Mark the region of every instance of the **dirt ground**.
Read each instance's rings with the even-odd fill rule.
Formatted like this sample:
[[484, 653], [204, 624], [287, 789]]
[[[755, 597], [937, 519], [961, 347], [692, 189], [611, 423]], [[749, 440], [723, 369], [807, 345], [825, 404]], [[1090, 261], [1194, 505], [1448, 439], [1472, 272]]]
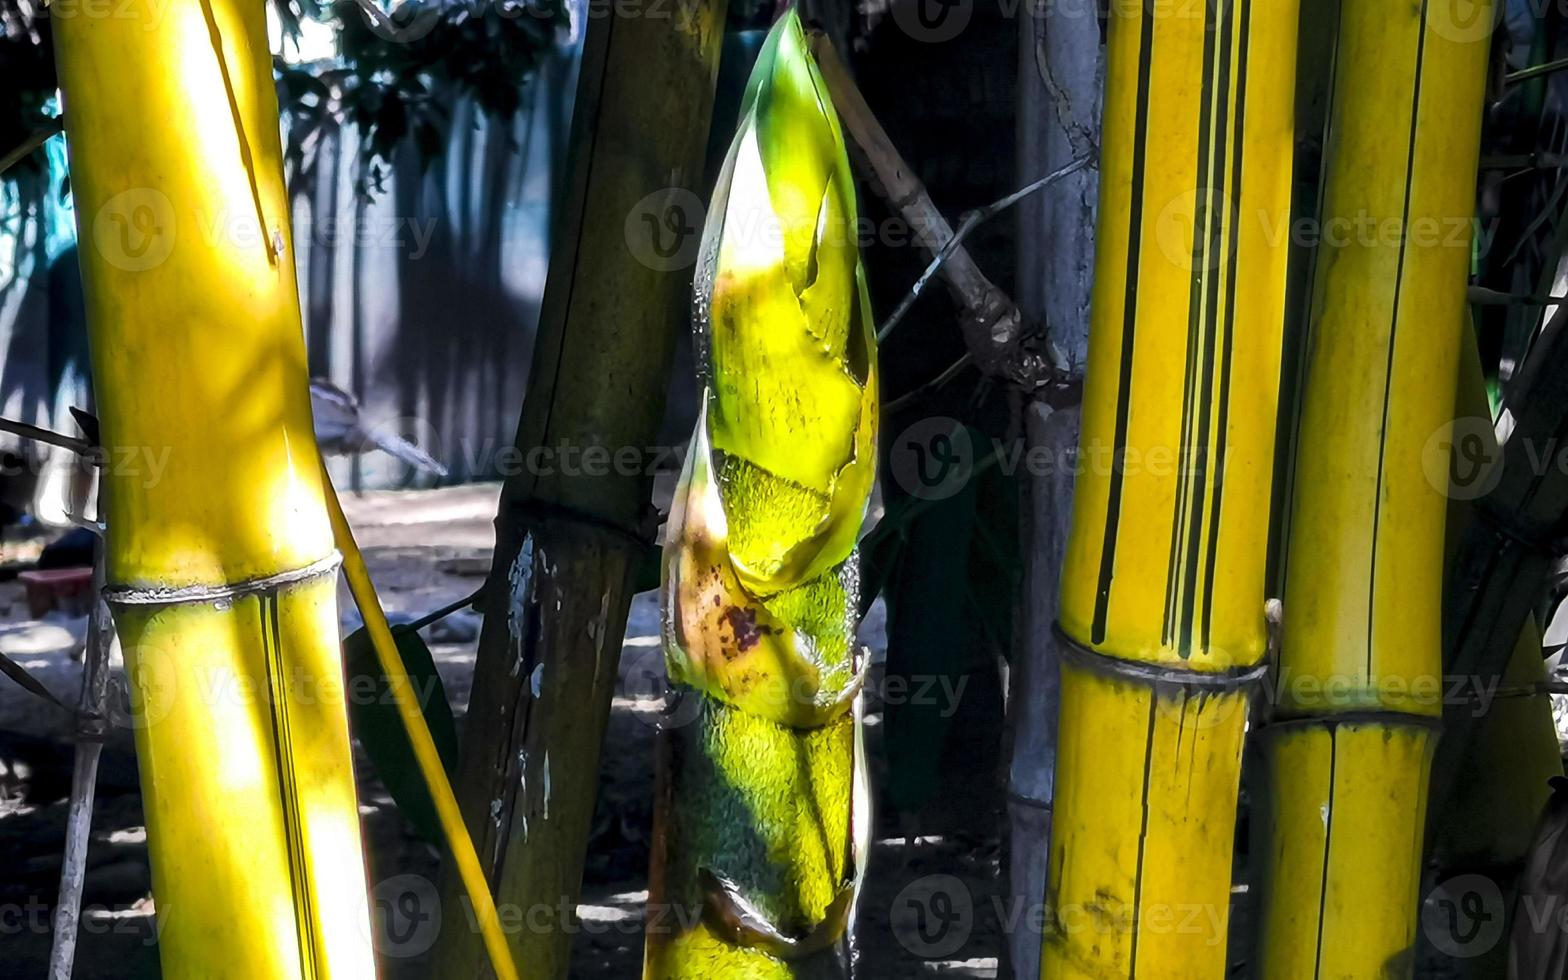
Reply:
[[[941, 806], [921, 821], [896, 821], [883, 806], [857, 923], [856, 975], [874, 978], [995, 976], [1002, 939], [999, 922], [998, 793], [984, 771], [944, 795]], [[574, 977], [639, 977], [660, 665], [655, 596], [643, 593], [634, 602], [623, 647], [620, 685], [609, 724], [571, 971]], [[0, 952], [7, 977], [36, 978], [45, 973], [72, 757], [66, 716], [0, 678]], [[363, 494], [344, 502], [392, 620], [409, 620], [473, 592], [488, 570], [497, 487], [490, 485], [412, 492]], [[153, 978], [159, 976], [145, 837], [130, 734], [120, 730], [107, 743], [99, 784], [76, 977]], [[0, 650], [23, 663], [69, 704], [76, 696], [84, 621], [56, 613], [31, 620], [17, 581], [0, 581]], [[440, 855], [412, 834], [361, 756], [355, 759], [370, 875], [378, 900], [396, 901], [398, 890], [435, 880]], [[466, 704], [480, 618], [465, 610], [431, 626], [426, 634], [460, 723]], [[422, 955], [428, 944], [380, 937], [383, 978], [432, 977]], [[868, 705], [867, 736], [874, 781], [880, 745], [880, 704]], [[879, 606], [865, 624], [864, 638], [879, 656], [882, 632]], [[342, 604], [345, 631], [359, 624], [345, 594]], [[927, 912], [940, 914], [939, 929], [923, 929]], [[0, 562], [17, 560], [14, 545]]]

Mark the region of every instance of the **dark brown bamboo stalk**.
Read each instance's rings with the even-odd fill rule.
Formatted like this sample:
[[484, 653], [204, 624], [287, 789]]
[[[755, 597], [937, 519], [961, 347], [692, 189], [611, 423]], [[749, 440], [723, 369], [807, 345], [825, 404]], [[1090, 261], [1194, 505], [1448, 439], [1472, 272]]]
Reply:
[[[458, 797], [506, 923], [515, 958], [533, 978], [564, 977], [594, 800], [600, 748], [614, 685], [634, 572], [651, 542], [650, 469], [641, 451], [656, 439], [675, 336], [686, 327], [691, 268], [703, 215], [696, 213], [725, 9], [724, 0], [676, 3], [666, 18], [616, 10], [589, 21], [574, 117], [566, 185], [516, 447], [519, 472], [508, 476], [497, 518], [497, 540], [458, 774]], [[435, 952], [433, 976], [485, 976], [483, 949], [463, 913], [455, 877], [443, 883], [445, 928]]]

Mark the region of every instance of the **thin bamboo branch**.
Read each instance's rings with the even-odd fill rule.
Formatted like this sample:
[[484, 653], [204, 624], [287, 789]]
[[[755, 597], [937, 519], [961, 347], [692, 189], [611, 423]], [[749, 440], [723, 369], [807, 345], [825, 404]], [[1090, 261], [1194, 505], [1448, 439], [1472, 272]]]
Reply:
[[51, 138], [62, 130], [64, 121], [62, 117], [56, 117], [51, 122], [32, 134], [21, 144], [0, 157], [0, 174], [5, 173], [12, 167], [28, 157]]
[[[878, 342], [883, 342], [903, 318], [933, 277], [955, 256], [963, 252], [962, 243], [979, 224], [1014, 205], [1029, 195], [1041, 190], [1082, 169], [1091, 161], [1088, 156], [1080, 156], [1062, 167], [989, 205], [966, 213], [958, 228], [936, 254], [906, 296], [878, 331]], [[1056, 365], [1060, 371], [1066, 369], [1065, 363]]]
[[1484, 306], [1505, 306], [1510, 305], [1533, 306], [1550, 306], [1568, 302], [1568, 296], [1554, 296], [1548, 295], [1536, 296], [1506, 293], [1480, 286], [1468, 286], [1467, 299], [1470, 304]]
[[1513, 170], [1560, 169], [1568, 165], [1568, 158], [1561, 154], [1545, 152], [1523, 154], [1507, 154], [1482, 156], [1479, 168], [1484, 171], [1501, 170]]
[[1510, 73], [1504, 76], [1505, 85], [1511, 85], [1556, 72], [1568, 68], [1568, 59], [1558, 59], [1553, 61], [1534, 66]]
[[[1507, 699], [1549, 697], [1553, 695], [1568, 695], [1568, 681], [1558, 680], [1551, 680], [1522, 686], [1500, 687], [1491, 694], [1491, 699]], [[1470, 699], [1476, 702], [1480, 699]]]
[[418, 631], [444, 618], [461, 609], [474, 604], [483, 596], [485, 590], [483, 585], [468, 595], [421, 617], [407, 624], [409, 630]]
[[26, 669], [4, 654], [0, 654], [0, 674], [4, 674], [30, 693], [66, 711], [71, 711], [68, 707]]
[[966, 353], [934, 378], [886, 403], [882, 408], [885, 413], [892, 414], [926, 393], [943, 386], [965, 368], [974, 364], [973, 353]]
[[[74, 963], [94, 804], [97, 773], [107, 731], [107, 701], [110, 672], [109, 665], [116, 639], [108, 604], [100, 597], [96, 601], [88, 626], [80, 697], [76, 717], [76, 748], [58, 900], [56, 904], [49, 973], [51, 980], [70, 980]], [[103, 540], [99, 537], [94, 544], [94, 594], [101, 596], [105, 581]]]
[[517, 980], [518, 974], [500, 922], [497, 909], [453, 790], [416, 697], [368, 571], [323, 461], [322, 468], [323, 488], [336, 544], [343, 557], [343, 572], [370, 637], [373, 648], [436, 809], [440, 824], [463, 886], [475, 911], [477, 923], [491, 966], [499, 980]]
[[969, 350], [982, 371], [1030, 390], [1052, 381], [1065, 367], [1065, 360], [1047, 341], [1044, 354], [1026, 349], [1029, 334], [1015, 302], [987, 278], [961, 243], [964, 236], [981, 220], [1065, 174], [1051, 175], [980, 212], [983, 216], [971, 223], [967, 218], [956, 234], [880, 125], [826, 36], [812, 31], [808, 40], [845, 132], [867, 162], [884, 199], [909, 223], [913, 236], [934, 258], [910, 295], [882, 329], [883, 335], [894, 326], [933, 275], [939, 273], [962, 312], [960, 325]]
[[86, 457], [96, 458], [98, 454], [95, 446], [87, 440], [58, 433], [16, 420], [0, 417], [0, 432], [7, 432], [18, 436], [23, 439], [39, 442], [65, 449]]

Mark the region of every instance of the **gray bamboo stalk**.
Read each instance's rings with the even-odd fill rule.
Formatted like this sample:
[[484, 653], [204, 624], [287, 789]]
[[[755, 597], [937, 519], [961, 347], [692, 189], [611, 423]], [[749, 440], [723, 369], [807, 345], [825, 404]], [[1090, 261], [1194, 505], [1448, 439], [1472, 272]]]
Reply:
[[[1042, 321], [1068, 364], [1068, 387], [1043, 391], [1025, 410], [1024, 434], [1032, 457], [1065, 462], [1076, 447], [1079, 421], [1078, 393], [1087, 354], [1098, 184], [1098, 154], [1103, 76], [1103, 54], [1095, 5], [1031, 0], [1020, 7], [1017, 133], [1018, 172], [1023, 176], [1046, 172], [1087, 154], [1091, 165], [1019, 204], [1016, 299], [1025, 318]], [[1038, 978], [1041, 940], [1037, 910], [1045, 895], [1057, 735], [1059, 649], [1051, 627], [1056, 615], [1061, 567], [1071, 518], [1073, 467], [1057, 465], [1026, 477], [1024, 507], [1025, 572], [1022, 621], [1009, 696], [1009, 743], [1006, 849], [1009, 897], [1019, 914], [1007, 938], [1007, 974], [1022, 980]]]
[[[116, 640], [108, 604], [98, 597], [91, 614], [86, 637], [81, 688], [75, 724], [76, 745], [59, 892], [55, 910], [49, 970], [50, 980], [70, 980], [75, 958], [99, 763], [108, 729], [107, 702], [110, 673], [109, 665]], [[101, 596], [104, 583], [103, 547], [101, 537], [94, 545], [94, 596]]]

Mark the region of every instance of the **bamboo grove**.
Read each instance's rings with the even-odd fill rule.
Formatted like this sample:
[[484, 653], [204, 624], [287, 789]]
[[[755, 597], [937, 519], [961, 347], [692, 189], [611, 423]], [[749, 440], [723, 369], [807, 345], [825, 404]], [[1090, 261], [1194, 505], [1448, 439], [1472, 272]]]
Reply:
[[[1472, 224], [1496, 11], [1484, 0], [1219, 0], [1190, 4], [1109, 3], [1097, 242], [1080, 438], [1078, 473], [1056, 627], [1064, 652], [1039, 975], [1046, 980], [1222, 980], [1238, 967], [1266, 980], [1369, 980], [1415, 976], [1420, 910], [1437, 877], [1525, 863], [1561, 759], [1544, 699], [1520, 698], [1479, 719], [1456, 718], [1442, 691], [1456, 658], [1452, 610], [1484, 591], [1454, 571], [1504, 515], [1433, 477], [1471, 428], [1500, 456], [1466, 295], [1476, 251], [1469, 235], [1429, 241], [1413, 228]], [[499, 661], [479, 669], [511, 676], [474, 695], [495, 716], [466, 747], [456, 794], [408, 690], [388, 625], [314, 444], [278, 114], [263, 5], [236, 0], [126, 0], [127, 17], [60, 18], [54, 29], [66, 123], [104, 445], [170, 447], [164, 479], [107, 483], [107, 591], [132, 683], [164, 977], [367, 978], [377, 975], [337, 627], [336, 572], [345, 568], [440, 814], [450, 878], [443, 895], [479, 909], [470, 934], [443, 937], [429, 976], [565, 977], [564, 938], [503, 936], [494, 899], [577, 898], [587, 827], [548, 827], [550, 738], [584, 741], [556, 758], [597, 761], [615, 662], [571, 663], [582, 623], [624, 621], [646, 487], [594, 522], [563, 492], [549, 503], [559, 527], [614, 538], [611, 558], [583, 560], [614, 586], [572, 604], [548, 652], [550, 683], [593, 699], [588, 719], [512, 721], [535, 673]], [[659, 731], [648, 903], [697, 913], [645, 936], [644, 977], [830, 978], [854, 976], [853, 925], [870, 854], [873, 816], [862, 726], [869, 658], [859, 645], [860, 542], [878, 476], [881, 399], [876, 323], [856, 232], [863, 214], [851, 154], [798, 12], [779, 15], [757, 56], [710, 195], [685, 311], [647, 313], [656, 329], [692, 329], [701, 399], [658, 555], [662, 654], [672, 693]], [[711, 108], [721, 2], [655, 56]], [[1504, 655], [1467, 668], [1540, 693], [1542, 629], [1533, 612], [1508, 625]], [[1397, 235], [1304, 248], [1280, 231], [1307, 217], [1320, 228], [1365, 217]], [[1462, 964], [1465, 977], [1534, 978], [1528, 937]], [[1249, 934], [1230, 936], [1240, 812], [1250, 813]], [[195, 232], [221, 214], [252, 216], [262, 233], [243, 241]], [[593, 782], [578, 775], [556, 819], [591, 820]], [[1333, 35], [1327, 64], [1297, 52], [1308, 19]], [[1300, 92], [1322, 89], [1322, 131], [1301, 132]], [[501, 638], [520, 596], [494, 592], [487, 629]], [[663, 157], [598, 179], [625, 196]], [[687, 127], [662, 147], [691, 167], [702, 127]], [[1321, 173], [1296, 173], [1302, 141], [1321, 146]], [[1300, 183], [1317, 187], [1315, 213], [1292, 214]], [[590, 249], [607, 280], [629, 254]], [[1291, 289], [1292, 253], [1308, 255], [1302, 289]], [[532, 726], [522, 754], [506, 738], [514, 725]], [[671, 293], [669, 281], [644, 277], [648, 297]], [[538, 402], [523, 417], [548, 420], [557, 404]], [[1175, 927], [1194, 908], [1209, 929]]]

